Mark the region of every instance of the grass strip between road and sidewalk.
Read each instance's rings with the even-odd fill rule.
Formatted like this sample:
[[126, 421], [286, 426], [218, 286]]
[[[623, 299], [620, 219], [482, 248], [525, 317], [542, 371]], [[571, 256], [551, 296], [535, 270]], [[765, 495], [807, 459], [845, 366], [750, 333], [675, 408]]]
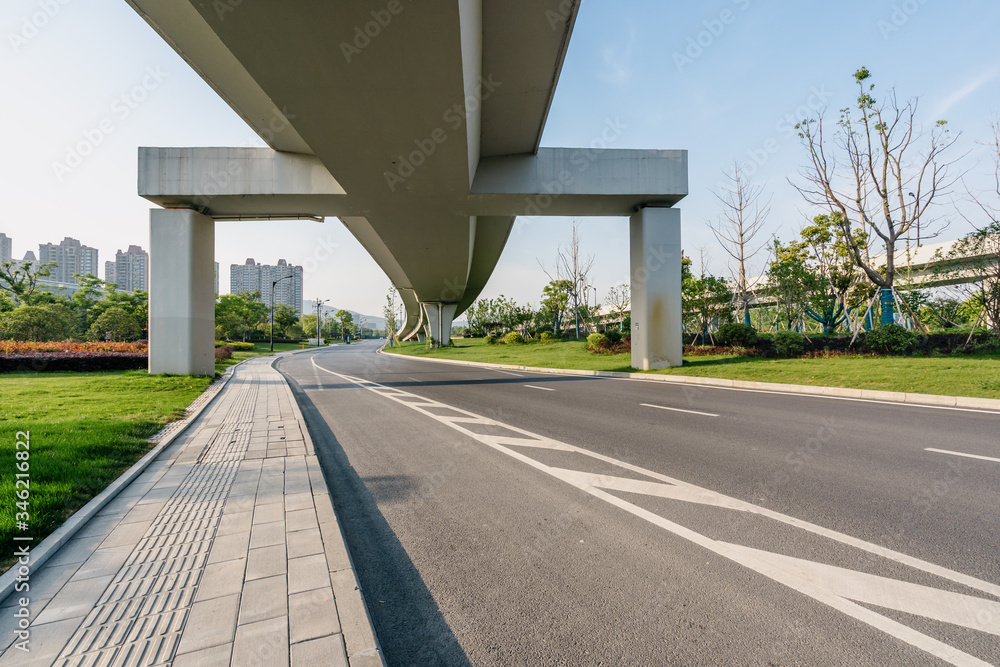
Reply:
[[[778, 359], [729, 355], [698, 356], [685, 358], [683, 366], [647, 372], [653, 374], [665, 374], [761, 382], [1000, 399], [1000, 353], [982, 353], [916, 357], [845, 356], [822, 358]], [[430, 349], [426, 343], [408, 342], [384, 351], [411, 356], [559, 369], [638, 372], [630, 366], [630, 354], [603, 355], [586, 352], [586, 341], [569, 339], [548, 343], [485, 345], [483, 339], [453, 339], [454, 347]]]
[[[14, 562], [14, 535], [30, 536], [34, 547], [150, 450], [149, 439], [167, 423], [182, 417], [186, 408], [208, 387], [211, 378], [192, 376], [152, 376], [143, 370], [128, 371], [25, 373], [0, 374], [0, 541], [6, 548], [0, 556], [0, 569], [5, 570]], [[17, 491], [23, 491], [26, 485], [16, 488], [18, 469], [17, 448], [18, 432], [28, 432], [27, 469], [27, 505], [18, 506]], [[19, 529], [17, 513], [27, 510], [25, 529]]]

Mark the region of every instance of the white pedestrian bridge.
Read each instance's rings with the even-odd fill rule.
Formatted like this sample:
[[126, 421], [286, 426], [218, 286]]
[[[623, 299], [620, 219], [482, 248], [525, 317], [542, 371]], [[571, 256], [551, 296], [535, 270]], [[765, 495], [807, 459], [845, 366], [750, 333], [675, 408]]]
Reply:
[[579, 0], [298, 1], [289, 3], [242, 0], [126, 0], [201, 75], [267, 144], [266, 148], [140, 148], [138, 194], [159, 206], [151, 212], [150, 372], [213, 373], [215, 221], [272, 220], [279, 235], [282, 220], [338, 217], [380, 266], [399, 291], [406, 308], [403, 337], [421, 336], [447, 344], [452, 321], [481, 293], [497, 263], [516, 216], [630, 216], [633, 342], [633, 366], [648, 368], [681, 364], [680, 217], [675, 205], [687, 194], [687, 153], [682, 150], [615, 150], [602, 147], [620, 131], [610, 118], [601, 136], [582, 148], [541, 148], [540, 142], [580, 5]]

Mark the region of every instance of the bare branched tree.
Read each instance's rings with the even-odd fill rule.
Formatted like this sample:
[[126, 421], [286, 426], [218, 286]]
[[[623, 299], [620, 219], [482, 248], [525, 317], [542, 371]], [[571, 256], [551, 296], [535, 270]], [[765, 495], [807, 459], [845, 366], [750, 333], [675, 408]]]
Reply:
[[[914, 229], [923, 229], [926, 239], [941, 222], [933, 217], [933, 204], [950, 191], [956, 179], [949, 176], [949, 168], [956, 162], [943, 157], [959, 137], [949, 133], [946, 121], [938, 120], [925, 143], [916, 120], [918, 99], [899, 102], [893, 90], [880, 105], [872, 95], [875, 85], [868, 83], [871, 73], [863, 67], [853, 74], [860, 93], [855, 106], [842, 109], [834, 140], [836, 151], [828, 145], [824, 129], [824, 118], [803, 120], [796, 127], [809, 156], [809, 163], [801, 172], [804, 183], [792, 183], [809, 203], [828, 211], [840, 211], [839, 222], [852, 259], [874, 285], [891, 292], [896, 275], [896, 242]], [[885, 267], [874, 265], [866, 240], [881, 240], [885, 250]], [[883, 313], [891, 318], [893, 303], [889, 300]], [[837, 162], [838, 153], [844, 162]]]
[[722, 211], [717, 222], [709, 226], [719, 242], [735, 263], [733, 276], [737, 289], [733, 291], [736, 298], [736, 309], [743, 314], [745, 324], [750, 324], [749, 307], [752, 287], [748, 274], [749, 263], [765, 246], [764, 242], [754, 244], [754, 240], [761, 230], [770, 212], [770, 197], [763, 199], [763, 187], [753, 184], [738, 162], [734, 162], [733, 171], [724, 173], [728, 183], [715, 196], [722, 205]]
[[620, 322], [624, 322], [625, 314], [630, 308], [630, 302], [631, 290], [629, 284], [620, 284], [609, 288], [607, 300], [610, 308], [617, 316]]
[[[557, 260], [554, 274], [548, 270], [542, 262], [538, 260], [541, 267], [551, 281], [562, 280], [570, 281], [570, 296], [572, 300], [576, 321], [576, 335], [579, 339], [580, 329], [580, 310], [581, 300], [585, 300], [585, 290], [590, 285], [589, 276], [594, 260], [594, 256], [584, 257], [580, 253], [578, 229], [578, 220], [574, 220], [572, 224], [572, 233], [571, 242], [568, 247], [558, 246], [557, 251]], [[589, 330], [589, 325], [585, 319], [584, 324]]]

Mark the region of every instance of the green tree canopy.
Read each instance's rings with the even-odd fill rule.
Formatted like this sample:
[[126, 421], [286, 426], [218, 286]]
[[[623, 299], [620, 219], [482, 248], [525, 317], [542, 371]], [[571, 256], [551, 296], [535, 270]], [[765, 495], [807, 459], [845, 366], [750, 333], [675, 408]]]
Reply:
[[87, 334], [87, 338], [92, 341], [133, 341], [139, 339], [143, 332], [143, 328], [134, 316], [121, 307], [114, 306], [105, 309], [89, 328]]

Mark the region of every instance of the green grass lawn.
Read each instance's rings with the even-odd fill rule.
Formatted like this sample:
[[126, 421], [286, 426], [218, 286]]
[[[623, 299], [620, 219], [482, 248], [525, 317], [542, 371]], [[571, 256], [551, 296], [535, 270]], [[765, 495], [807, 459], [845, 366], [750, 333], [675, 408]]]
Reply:
[[[864, 357], [860, 356], [808, 359], [776, 359], [741, 357], [729, 355], [688, 357], [682, 367], [650, 371], [656, 373], [752, 381], [989, 398], [1000, 399], [1000, 354], [983, 354], [919, 357]], [[431, 350], [423, 343], [404, 343], [402, 347], [391, 349], [399, 354], [540, 367], [631, 372], [629, 354], [599, 355], [586, 352], [584, 341], [568, 340], [546, 344], [501, 345], [486, 346], [481, 339], [454, 339], [455, 347]]]
[[[187, 376], [151, 376], [145, 371], [108, 371], [87, 373], [62, 372], [44, 373], [14, 373], [0, 374], [0, 538], [5, 550], [0, 556], [0, 568], [11, 566], [14, 534], [32, 536], [34, 546], [151, 449], [147, 440], [168, 422], [183, 416], [184, 410], [209, 384], [210, 378]], [[15, 496], [16, 467], [15, 446], [18, 431], [29, 431], [29, 531], [17, 531]]]

